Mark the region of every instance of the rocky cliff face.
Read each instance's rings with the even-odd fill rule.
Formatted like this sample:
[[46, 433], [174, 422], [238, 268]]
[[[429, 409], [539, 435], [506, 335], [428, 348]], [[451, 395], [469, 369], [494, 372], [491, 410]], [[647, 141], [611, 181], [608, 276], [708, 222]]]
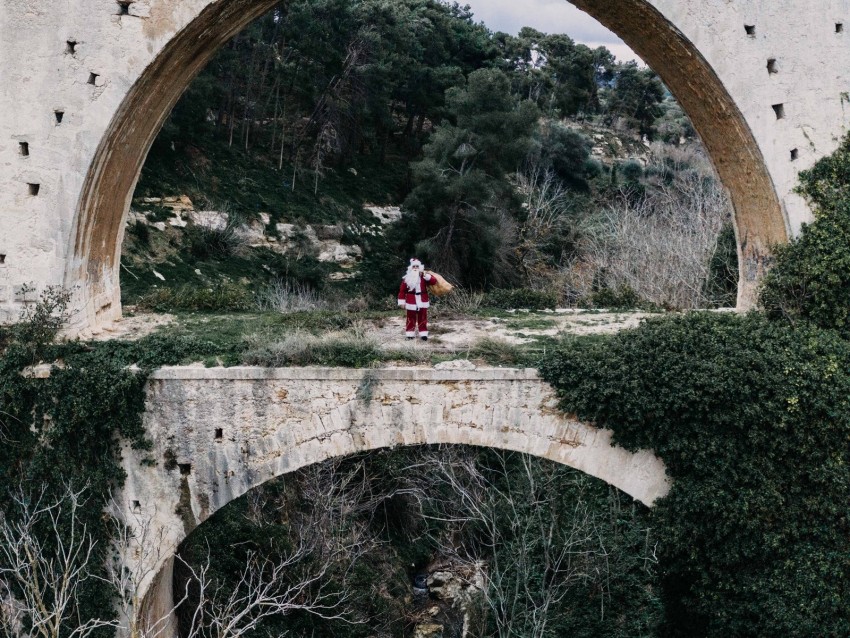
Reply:
[[[386, 226], [399, 220], [403, 214], [398, 207], [364, 206], [375, 217], [374, 225], [344, 225], [340, 223], [327, 225], [314, 225], [292, 222], [273, 222], [269, 213], [261, 212], [251, 220], [241, 220], [225, 211], [207, 210], [198, 210], [187, 195], [168, 197], [140, 198], [134, 201], [134, 208], [129, 212], [128, 223], [141, 224], [162, 232], [170, 228], [183, 229], [193, 226], [222, 231], [230, 228], [246, 248], [265, 248], [277, 253], [298, 258], [306, 256], [314, 257], [320, 262], [338, 266], [337, 270], [329, 275], [328, 279], [338, 281], [355, 277], [359, 263], [363, 256], [363, 249], [357, 242], [359, 237], [365, 238], [383, 234]], [[156, 213], [143, 209], [156, 209]]]

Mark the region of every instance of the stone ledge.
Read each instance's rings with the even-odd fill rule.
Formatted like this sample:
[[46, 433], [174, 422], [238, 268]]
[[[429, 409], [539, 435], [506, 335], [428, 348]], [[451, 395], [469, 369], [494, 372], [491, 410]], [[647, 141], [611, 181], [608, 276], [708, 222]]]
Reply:
[[537, 370], [530, 368], [521, 369], [511, 368], [479, 368], [475, 370], [437, 370], [432, 368], [414, 367], [372, 368], [302, 367], [272, 368], [249, 366], [243, 366], [207, 368], [187, 366], [166, 366], [155, 371], [148, 377], [152, 380], [249, 380], [360, 380], [367, 376], [375, 380], [402, 381], [507, 381], [540, 380]]

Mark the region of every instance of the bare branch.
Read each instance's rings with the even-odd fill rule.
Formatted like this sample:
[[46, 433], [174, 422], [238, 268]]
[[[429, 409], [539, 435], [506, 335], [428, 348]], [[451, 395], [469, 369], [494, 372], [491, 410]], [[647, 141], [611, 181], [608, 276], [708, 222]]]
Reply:
[[[33, 495], [20, 486], [12, 495], [16, 515], [14, 519], [0, 515], [0, 592], [3, 632], [8, 636], [30, 635], [45, 638], [85, 638], [101, 627], [115, 627], [116, 623], [110, 620], [92, 619], [81, 621], [78, 615], [78, 597], [86, 583], [94, 578], [90, 566], [96, 543], [78, 515], [87, 503], [86, 488], [77, 490], [66, 484], [61, 494], [55, 498], [48, 497], [45, 486]], [[30, 626], [29, 632], [21, 633], [21, 621]]]

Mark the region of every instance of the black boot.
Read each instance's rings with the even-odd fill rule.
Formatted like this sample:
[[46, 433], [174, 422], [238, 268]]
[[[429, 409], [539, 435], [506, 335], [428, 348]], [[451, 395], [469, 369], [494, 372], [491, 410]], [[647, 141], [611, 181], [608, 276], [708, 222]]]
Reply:
[[428, 340], [428, 336], [422, 336], [421, 339], [422, 341], [426, 341]]

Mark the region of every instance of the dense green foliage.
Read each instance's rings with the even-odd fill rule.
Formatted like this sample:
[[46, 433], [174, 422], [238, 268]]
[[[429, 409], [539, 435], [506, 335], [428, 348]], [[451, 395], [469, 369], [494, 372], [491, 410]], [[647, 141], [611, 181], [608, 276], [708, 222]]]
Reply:
[[674, 484], [671, 493], [652, 510], [663, 572], [666, 636], [842, 636], [850, 632], [850, 553], [848, 545], [850, 490], [850, 344], [831, 332], [807, 326], [792, 327], [757, 316], [692, 314], [682, 317], [648, 321], [642, 327], [605, 341], [567, 343], [542, 368], [544, 376], [559, 389], [565, 410], [615, 431], [615, 441], [629, 449], [652, 448], [665, 462]]
[[517, 170], [531, 149], [539, 111], [531, 101], [519, 101], [510, 94], [508, 77], [500, 71], [481, 69], [470, 74], [467, 86], [447, 91], [447, 107], [454, 123], [445, 123], [439, 127], [424, 150], [424, 158], [413, 166], [416, 186], [404, 203], [412, 215], [412, 223], [407, 226], [409, 235], [404, 243], [442, 272], [463, 283], [485, 285], [504, 282], [509, 276], [511, 264], [500, 253], [504, 246], [502, 217], [509, 214], [514, 194], [507, 175]]
[[[156, 139], [136, 190], [136, 198], [188, 194], [198, 207], [223, 208], [247, 218], [269, 213], [271, 234], [277, 221], [369, 225], [363, 204], [406, 204], [411, 213], [403, 229], [384, 238], [357, 236], [366, 256], [356, 288], [373, 292], [414, 253], [457, 282], [477, 289], [517, 285], [530, 274], [523, 261], [529, 215], [514, 176], [523, 172], [553, 172], [561, 188], [573, 193], [572, 207], [589, 207], [594, 189], [600, 196], [617, 183], [613, 174], [610, 182], [600, 164], [588, 161], [591, 144], [585, 135], [564, 125], [560, 118], [593, 119], [604, 126], [619, 121], [635, 133], [654, 135], [653, 123], [666, 94], [652, 71], [618, 63], [605, 48], [591, 49], [563, 35], [547, 35], [525, 27], [517, 36], [492, 32], [474, 20], [469, 7], [426, 0], [300, 0], [281, 4], [229, 42], [187, 90]], [[549, 270], [559, 268], [575, 256], [575, 219], [556, 223], [539, 249]], [[188, 252], [169, 259], [185, 271], [184, 284], [197, 266], [206, 274], [210, 243], [189, 238]], [[158, 282], [144, 276], [132, 286], [142, 294]], [[128, 290], [128, 302], [139, 296]]]
[[798, 239], [786, 245], [775, 247], [775, 263], [765, 278], [760, 300], [771, 316], [785, 318], [793, 322], [803, 320], [812, 322], [824, 328], [838, 330], [846, 337], [850, 337], [850, 245], [850, 137], [836, 153], [819, 161], [812, 169], [801, 173], [799, 192], [808, 198], [814, 207], [815, 223], [804, 225]]
[[543, 366], [544, 375], [558, 387], [566, 409], [614, 430], [616, 440], [627, 448], [652, 448], [663, 458], [674, 481], [673, 491], [651, 512], [663, 542], [660, 553], [667, 620], [663, 635], [674, 636], [842, 636], [850, 633], [850, 526], [850, 341], [850, 139], [837, 152], [801, 174], [800, 192], [814, 205], [815, 217], [790, 244], [775, 248], [775, 262], [766, 277], [761, 296], [767, 315], [732, 316], [698, 315], [652, 321], [608, 341], [568, 343]]
[[609, 114], [618, 114], [630, 125], [638, 130], [642, 134], [651, 136], [653, 132], [653, 124], [662, 113], [659, 107], [664, 95], [664, 90], [654, 73], [639, 68], [634, 62], [621, 67], [617, 75], [616, 84], [617, 90], [612, 92], [609, 107]]
[[[62, 367], [54, 367], [48, 380], [23, 374], [24, 368], [38, 363], [52, 352], [51, 343], [61, 322], [59, 318], [68, 298], [58, 291], [50, 291], [45, 302], [26, 314], [7, 334], [5, 348], [0, 355], [0, 455], [0, 514], [14, 520], [20, 514], [11, 495], [19, 486], [29, 498], [43, 493], [46, 499], [58, 498], [63, 492], [63, 485], [70, 484], [77, 490], [87, 485], [96, 504], [80, 511], [81, 521], [98, 543], [91, 560], [98, 565], [105, 565], [112, 525], [100, 508], [109, 498], [113, 486], [121, 483], [123, 474], [118, 463], [119, 455], [118, 440], [120, 436], [139, 445], [144, 444], [141, 422], [144, 375], [134, 375], [103, 356], [70, 350]], [[110, 588], [105, 582], [91, 581], [74, 614], [84, 618], [112, 616]], [[52, 543], [50, 535], [41, 542]]]
[[576, 43], [565, 34], [546, 34], [525, 26], [515, 37], [500, 32], [493, 36], [499, 51], [498, 67], [506, 71], [512, 78], [512, 93], [535, 102], [542, 112], [550, 116], [573, 116], [579, 113], [591, 113], [600, 109], [599, 96], [599, 83], [614, 80], [615, 59], [604, 47], [593, 50]]

